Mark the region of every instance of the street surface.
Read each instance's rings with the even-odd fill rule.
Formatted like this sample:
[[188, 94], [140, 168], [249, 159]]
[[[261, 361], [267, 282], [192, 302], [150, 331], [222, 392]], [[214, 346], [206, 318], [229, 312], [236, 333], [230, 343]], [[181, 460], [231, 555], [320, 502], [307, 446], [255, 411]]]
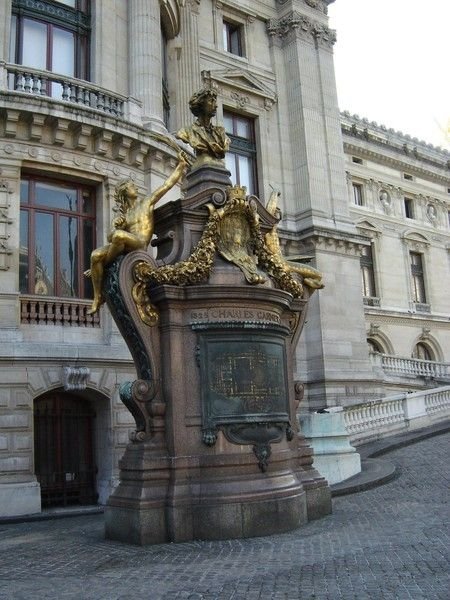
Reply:
[[333, 499], [333, 514], [291, 533], [264, 538], [137, 547], [105, 540], [103, 534], [103, 515], [98, 515], [14, 524], [0, 524], [0, 599], [155, 600], [401, 600], [450, 600], [449, 539], [449, 455], [450, 433], [445, 433], [391, 452], [383, 457], [400, 467], [400, 476], [388, 484], [363, 492]]

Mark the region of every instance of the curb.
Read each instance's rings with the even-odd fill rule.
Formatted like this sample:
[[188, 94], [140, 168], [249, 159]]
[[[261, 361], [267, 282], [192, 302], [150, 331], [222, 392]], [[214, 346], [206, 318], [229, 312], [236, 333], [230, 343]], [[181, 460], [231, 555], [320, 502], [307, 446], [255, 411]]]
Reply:
[[419, 429], [415, 431], [397, 434], [390, 439], [386, 438], [367, 443], [356, 448], [361, 456], [361, 472], [342, 482], [330, 486], [332, 497], [336, 497], [368, 490], [385, 484], [395, 479], [401, 474], [399, 468], [393, 463], [387, 460], [379, 460], [376, 458], [395, 450], [435, 436], [450, 432], [450, 421], [447, 421], [431, 427]]

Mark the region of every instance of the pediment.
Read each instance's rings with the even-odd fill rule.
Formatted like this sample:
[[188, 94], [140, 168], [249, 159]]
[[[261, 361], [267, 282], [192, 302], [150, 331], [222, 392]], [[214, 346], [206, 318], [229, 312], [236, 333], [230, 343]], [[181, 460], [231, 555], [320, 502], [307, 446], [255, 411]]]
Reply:
[[403, 233], [402, 238], [406, 240], [413, 241], [415, 241], [423, 243], [430, 244], [430, 240], [424, 235], [416, 231], [412, 230], [408, 230]]
[[202, 76], [205, 81], [215, 82], [220, 86], [225, 86], [257, 95], [273, 102], [277, 101], [275, 92], [271, 89], [255, 75], [241, 69], [230, 69], [203, 71]]
[[356, 227], [361, 230], [362, 230], [365, 235], [377, 236], [381, 234], [382, 232], [380, 228], [378, 226], [366, 219], [365, 219], [356, 223]]
[[402, 235], [402, 239], [407, 245], [416, 249], [424, 248], [430, 246], [431, 242], [426, 236], [416, 231], [412, 230], [406, 230]]

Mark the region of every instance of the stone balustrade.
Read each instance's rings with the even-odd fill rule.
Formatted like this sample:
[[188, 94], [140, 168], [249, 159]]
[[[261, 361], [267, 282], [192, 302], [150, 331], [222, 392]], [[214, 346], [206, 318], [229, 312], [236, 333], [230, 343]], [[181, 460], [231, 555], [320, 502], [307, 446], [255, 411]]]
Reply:
[[93, 315], [88, 313], [91, 306], [91, 301], [72, 300], [65, 298], [40, 297], [36, 296], [22, 296], [20, 299], [21, 311], [21, 322], [29, 324], [41, 324], [64, 325], [84, 327], [100, 327], [100, 319], [98, 313]]
[[381, 438], [399, 431], [415, 429], [429, 425], [438, 421], [442, 421], [450, 417], [450, 385], [412, 393], [404, 393], [382, 399], [378, 401], [351, 406], [344, 408], [344, 416], [345, 426], [351, 441], [360, 443], [371, 440]]
[[404, 357], [393, 356], [384, 354], [372, 353], [371, 356], [373, 362], [382, 368], [385, 373], [402, 376], [406, 376], [430, 378], [448, 378], [450, 381], [450, 363], [433, 361]]
[[120, 118], [126, 118], [137, 110], [135, 106], [128, 106], [130, 99], [124, 96], [117, 94], [86, 81], [56, 74], [51, 72], [34, 69], [20, 65], [0, 63], [0, 89], [41, 97], [45, 97], [86, 107]]

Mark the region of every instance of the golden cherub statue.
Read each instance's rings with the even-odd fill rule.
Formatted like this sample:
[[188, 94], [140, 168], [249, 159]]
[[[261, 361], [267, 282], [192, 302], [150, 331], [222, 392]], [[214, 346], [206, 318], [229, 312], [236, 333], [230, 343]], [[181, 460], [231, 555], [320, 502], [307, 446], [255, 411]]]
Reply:
[[178, 155], [179, 163], [173, 172], [162, 185], [155, 190], [149, 197], [138, 199], [138, 189], [132, 180], [125, 180], [116, 187], [115, 194], [116, 206], [113, 210], [119, 214], [113, 221], [111, 230], [107, 238], [107, 244], [94, 250], [91, 255], [91, 268], [85, 272], [86, 276], [91, 277], [93, 286], [94, 298], [89, 314], [93, 314], [97, 312], [104, 301], [102, 294], [104, 271], [105, 267], [113, 262], [119, 255], [137, 250], [146, 249], [153, 235], [154, 229], [154, 208], [156, 204], [183, 176], [190, 161], [185, 153], [180, 151]]
[[[269, 232], [265, 236], [265, 243], [266, 247], [272, 254], [276, 256], [282, 261], [289, 272], [299, 274], [303, 279], [303, 284], [312, 289], [321, 289], [325, 286], [322, 281], [322, 274], [317, 270], [304, 264], [297, 264], [283, 257], [279, 237], [277, 231], [278, 221]], [[274, 216], [281, 213], [278, 205], [278, 199], [281, 193], [273, 190], [266, 207], [267, 211]]]

